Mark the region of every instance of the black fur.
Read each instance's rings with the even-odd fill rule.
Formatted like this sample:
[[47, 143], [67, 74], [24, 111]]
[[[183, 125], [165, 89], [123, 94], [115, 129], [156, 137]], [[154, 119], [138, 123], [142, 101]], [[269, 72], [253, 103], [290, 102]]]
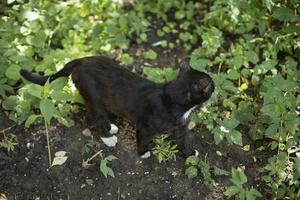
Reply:
[[189, 153], [189, 149], [185, 143], [185, 136], [187, 132], [187, 120], [182, 119], [183, 114], [194, 106], [199, 105], [208, 100], [214, 90], [214, 85], [212, 80], [209, 75], [191, 69], [187, 61], [181, 63], [179, 75], [177, 79], [166, 84], [158, 85], [151, 81], [138, 76], [121, 66], [115, 61], [103, 56], [96, 56], [77, 59], [66, 64], [64, 68], [55, 74], [48, 76], [43, 76], [35, 75], [25, 70], [21, 70], [21, 75], [26, 79], [34, 83], [42, 85], [49, 79], [51, 81], [59, 77], [71, 75], [74, 83], [85, 101], [87, 109], [95, 129], [97, 135], [103, 137], [110, 137], [109, 131], [110, 127], [108, 116], [112, 114], [129, 119], [137, 125], [137, 137], [138, 153], [141, 155], [148, 151], [149, 145], [153, 137], [157, 133], [170, 133], [177, 142], [178, 145], [185, 154]]

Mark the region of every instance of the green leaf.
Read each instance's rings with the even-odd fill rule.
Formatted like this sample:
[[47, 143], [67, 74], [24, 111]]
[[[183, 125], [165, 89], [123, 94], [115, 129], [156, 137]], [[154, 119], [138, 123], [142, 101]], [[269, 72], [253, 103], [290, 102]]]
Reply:
[[240, 187], [236, 186], [230, 186], [229, 189], [228, 187], [224, 193], [225, 196], [230, 197], [235, 195], [239, 193], [241, 189]]
[[202, 58], [198, 59], [197, 58], [193, 56], [190, 60], [190, 65], [194, 70], [201, 71], [205, 71], [205, 69], [207, 65], [210, 61], [210, 60]]
[[15, 108], [18, 104], [18, 100], [17, 96], [10, 96], [8, 97], [3, 101], [2, 106], [5, 110], [14, 110]]
[[253, 188], [252, 188], [248, 191], [246, 191], [246, 200], [254, 200], [258, 197], [262, 197], [261, 193], [255, 189]]
[[198, 174], [198, 170], [195, 166], [191, 166], [189, 167], [185, 170], [185, 174], [187, 175], [189, 179], [191, 179], [197, 176]]
[[259, 60], [258, 56], [257, 55], [254, 51], [245, 51], [245, 53], [244, 51], [245, 55], [249, 62], [254, 63], [252, 64], [257, 64]]
[[226, 128], [229, 129], [233, 129], [237, 127], [240, 123], [238, 120], [232, 117], [233, 118], [228, 118], [224, 120], [221, 124]]
[[214, 174], [220, 176], [224, 175], [227, 176], [230, 174], [228, 171], [222, 169], [215, 166], [214, 167]]
[[240, 74], [237, 70], [231, 69], [229, 69], [227, 73], [227, 77], [232, 80], [237, 80], [238, 78], [239, 80]]
[[188, 166], [189, 165], [197, 166], [199, 162], [200, 158], [199, 160], [199, 157], [195, 156], [190, 156], [186, 159], [185, 164], [186, 165]]
[[179, 10], [175, 12], [175, 18], [178, 19], [183, 19], [185, 16], [185, 12], [183, 10]]
[[279, 124], [271, 124], [266, 130], [265, 135], [272, 138], [273, 137], [276, 132], [277, 134], [278, 127], [279, 129]]
[[17, 65], [13, 64], [14, 65], [10, 65], [7, 69], [5, 73], [5, 74], [8, 78], [16, 81], [20, 79], [20, 77], [21, 77], [19, 72], [21, 68]]
[[69, 95], [63, 91], [59, 90], [55, 91], [52, 91], [50, 94], [50, 96], [53, 100], [58, 101], [66, 101], [70, 99]]
[[226, 134], [226, 137], [227, 139], [235, 144], [242, 146], [243, 144], [242, 140], [242, 136], [240, 132], [236, 130], [231, 130], [230, 132]]
[[232, 168], [232, 177], [231, 181], [238, 186], [242, 187], [241, 185], [247, 182], [247, 177], [244, 173], [244, 171], [240, 168], [234, 169], [236, 168]]
[[29, 84], [24, 87], [25, 91], [26, 91], [31, 95], [41, 99], [42, 97], [43, 87], [39, 85], [35, 84]]
[[113, 161], [111, 160], [119, 159], [113, 155], [110, 155], [101, 160], [100, 165], [100, 170], [105, 177], [107, 178], [107, 176], [109, 176], [114, 177], [114, 173], [112, 169], [107, 165], [108, 163], [108, 161]]
[[229, 60], [229, 65], [230, 69], [233, 69], [237, 70], [241, 68], [244, 62], [245, 58], [243, 56], [237, 55], [239, 56], [234, 56], [233, 58]]
[[47, 37], [47, 36], [44, 31], [41, 30], [37, 32], [31, 40], [32, 41], [30, 41], [33, 46], [38, 47], [44, 47]]
[[285, 21], [294, 22], [298, 20], [299, 20], [299, 16], [295, 16], [293, 10], [289, 9], [291, 8], [284, 7], [281, 7], [277, 8], [274, 12], [272, 16], [276, 19], [280, 21]]
[[221, 131], [219, 127], [215, 127], [212, 131], [212, 132], [214, 135], [214, 140], [217, 145], [224, 139], [225, 135], [226, 134], [222, 131]]
[[115, 160], [118, 159], [117, 157], [113, 155], [110, 155], [105, 158], [105, 159], [109, 161]]
[[40, 106], [40, 110], [42, 115], [45, 119], [46, 123], [50, 124], [50, 121], [53, 116], [55, 111], [55, 107], [53, 102], [51, 101], [53, 100], [47, 99], [43, 99], [42, 101], [41, 99]]
[[107, 33], [110, 34], [115, 35], [120, 31], [118, 27], [112, 25], [108, 25], [106, 29]]
[[68, 78], [64, 77], [62, 77], [57, 79], [56, 79], [50, 83], [50, 90], [62, 90], [67, 83], [68, 82]]
[[277, 65], [278, 61], [273, 59], [270, 59], [265, 61], [259, 65], [257, 65], [254, 69], [254, 74], [257, 75], [264, 74], [273, 69], [275, 69], [273, 68]]
[[34, 115], [30, 115], [27, 119], [25, 123], [25, 126], [28, 128], [31, 124], [35, 122], [37, 118], [38, 119], [40, 116], [41, 118], [41, 115], [37, 115], [33, 114]]
[[151, 49], [145, 52], [144, 53], [144, 57], [147, 59], [155, 60], [157, 57], [157, 53]]

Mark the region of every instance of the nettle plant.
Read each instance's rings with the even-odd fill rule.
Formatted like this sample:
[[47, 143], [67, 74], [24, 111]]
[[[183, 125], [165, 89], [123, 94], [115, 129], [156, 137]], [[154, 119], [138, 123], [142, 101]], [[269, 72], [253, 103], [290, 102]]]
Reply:
[[236, 198], [234, 199], [245, 200], [254, 200], [257, 198], [262, 197], [262, 195], [257, 190], [252, 187], [249, 190], [245, 185], [248, 181], [247, 177], [244, 172], [245, 171], [240, 168], [236, 168], [238, 169], [233, 168], [231, 173], [232, 177], [230, 180], [232, 184], [230, 187], [229, 186], [225, 192], [224, 191], [225, 196], [230, 197], [234, 196]]

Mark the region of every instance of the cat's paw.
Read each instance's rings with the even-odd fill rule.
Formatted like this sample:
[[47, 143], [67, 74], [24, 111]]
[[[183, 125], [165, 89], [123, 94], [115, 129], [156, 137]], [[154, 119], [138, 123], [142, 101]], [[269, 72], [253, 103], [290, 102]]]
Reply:
[[113, 136], [109, 137], [101, 137], [101, 139], [105, 144], [105, 145], [109, 147], [113, 147], [116, 146], [118, 139], [116, 136]]
[[195, 149], [194, 150], [194, 156], [198, 157], [199, 155], [199, 151]]
[[141, 156], [142, 159], [145, 159], [150, 157], [151, 155], [151, 153], [152, 152], [148, 151], [146, 152], [142, 155]]
[[119, 129], [118, 128], [115, 124], [111, 124], [110, 131], [109, 130], [110, 134], [115, 135], [113, 134], [117, 134]]

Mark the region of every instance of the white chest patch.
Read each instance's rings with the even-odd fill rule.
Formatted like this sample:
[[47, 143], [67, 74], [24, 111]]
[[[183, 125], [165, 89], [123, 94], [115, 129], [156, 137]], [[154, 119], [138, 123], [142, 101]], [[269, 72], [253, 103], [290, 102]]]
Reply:
[[195, 106], [191, 108], [183, 114], [183, 115], [180, 119], [181, 122], [183, 123], [187, 122], [188, 119], [191, 113], [197, 106]]
[[109, 147], [113, 147], [116, 146], [118, 139], [116, 136], [113, 136], [109, 137], [101, 137], [101, 139], [105, 144], [105, 145]]

